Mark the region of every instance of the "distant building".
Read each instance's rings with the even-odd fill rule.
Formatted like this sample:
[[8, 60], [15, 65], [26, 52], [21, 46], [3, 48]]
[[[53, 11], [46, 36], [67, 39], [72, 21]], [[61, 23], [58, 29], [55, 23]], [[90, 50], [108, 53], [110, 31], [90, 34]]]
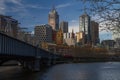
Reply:
[[91, 41], [91, 33], [90, 20], [90, 16], [86, 13], [84, 13], [84, 14], [80, 16], [79, 22], [80, 32], [82, 31], [84, 34], [83, 36], [84, 44], [90, 43]]
[[59, 28], [59, 16], [55, 8], [53, 7], [49, 14], [48, 19], [48, 23], [52, 28], [53, 30], [57, 30], [58, 32]]
[[0, 32], [4, 33], [12, 37], [16, 37], [15, 38], [17, 37], [18, 29], [18, 24], [19, 24], [17, 20], [14, 19], [10, 16], [8, 16], [0, 15]]
[[56, 44], [59, 45], [63, 45], [63, 33], [61, 29], [60, 28], [58, 32], [57, 30], [56, 39]]
[[120, 38], [116, 38], [115, 40], [116, 44], [115, 43], [115, 48], [120, 48]]
[[56, 39], [57, 31], [53, 30], [52, 31], [52, 42], [55, 43], [56, 43]]
[[63, 33], [68, 33], [68, 22], [63, 21], [61, 22], [60, 23], [60, 28], [62, 29]]
[[20, 29], [18, 33], [17, 36], [18, 34], [17, 39], [18, 39], [25, 42], [25, 36], [26, 32], [21, 30]]
[[50, 52], [54, 53], [55, 54], [59, 54], [64, 56], [67, 55], [72, 56], [73, 53], [74, 55], [73, 48], [68, 46], [58, 45], [50, 43], [42, 43], [42, 48], [49, 51]]
[[64, 37], [63, 40], [64, 40], [64, 44], [67, 44], [69, 46], [75, 46], [76, 42], [76, 40], [74, 32], [72, 30], [72, 33], [64, 33], [63, 36]]
[[115, 41], [113, 40], [103, 40], [101, 43], [102, 46], [109, 49], [112, 48], [114, 48], [115, 44]]
[[76, 42], [81, 44], [82, 46], [83, 42], [83, 37], [84, 33], [81, 31], [82, 32], [77, 32], [76, 35]]
[[35, 30], [34, 28], [35, 32], [36, 45], [37, 44], [43, 42], [52, 42], [52, 29], [50, 25], [46, 24], [38, 26], [35, 26]]
[[99, 24], [97, 22], [93, 21], [91, 21], [91, 41], [93, 45], [97, 45], [95, 44], [99, 43]]

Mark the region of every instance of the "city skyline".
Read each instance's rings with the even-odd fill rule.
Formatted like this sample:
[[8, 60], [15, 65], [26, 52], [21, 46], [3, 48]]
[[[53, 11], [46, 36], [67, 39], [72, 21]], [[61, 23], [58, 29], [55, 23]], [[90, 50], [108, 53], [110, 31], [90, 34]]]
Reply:
[[[43, 24], [48, 24], [48, 15], [54, 5], [59, 15], [60, 21], [60, 22], [64, 20], [64, 21], [68, 21], [69, 25], [69, 32], [71, 32], [73, 28], [75, 33], [76, 32], [80, 31], [79, 30], [79, 16], [83, 14], [84, 13], [83, 8], [84, 7], [82, 2], [74, 0], [61, 0], [63, 1], [52, 0], [48, 1], [40, 0], [35, 1], [31, 0], [23, 0], [25, 1], [21, 0], [1, 0], [0, 3], [0, 14], [11, 16], [16, 19], [17, 19], [20, 24], [20, 27], [24, 27], [28, 28], [28, 31], [33, 31], [35, 26]], [[105, 32], [104, 34], [103, 31], [100, 35], [100, 39], [105, 39], [105, 38], [109, 39], [111, 38], [111, 34]]]

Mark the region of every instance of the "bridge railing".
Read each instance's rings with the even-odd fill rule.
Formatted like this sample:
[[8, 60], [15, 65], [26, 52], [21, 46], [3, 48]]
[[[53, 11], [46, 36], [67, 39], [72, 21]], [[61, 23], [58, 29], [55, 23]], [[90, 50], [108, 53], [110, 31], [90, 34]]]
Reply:
[[35, 56], [36, 51], [36, 47], [33, 46], [21, 41], [14, 38], [8, 36], [4, 34], [0, 33], [0, 54], [3, 55], [7, 55], [5, 54], [10, 55], [14, 55], [27, 56]]
[[0, 55], [6, 55], [4, 56], [8, 55], [7, 56], [11, 55], [16, 56], [22, 56], [33, 57], [37, 57], [35, 56], [40, 57], [47, 58], [51, 57], [54, 58], [58, 58], [59, 56], [52, 53], [43, 49], [36, 47], [24, 42], [19, 40], [6, 35], [2, 33], [0, 33]]

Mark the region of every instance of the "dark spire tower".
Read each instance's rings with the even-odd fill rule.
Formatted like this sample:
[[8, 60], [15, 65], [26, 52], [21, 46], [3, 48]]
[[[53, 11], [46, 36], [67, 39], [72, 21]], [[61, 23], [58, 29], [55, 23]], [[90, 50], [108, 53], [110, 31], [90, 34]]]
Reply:
[[48, 23], [52, 28], [53, 30], [57, 30], [58, 32], [59, 28], [59, 16], [54, 6], [53, 6], [49, 14], [48, 19]]

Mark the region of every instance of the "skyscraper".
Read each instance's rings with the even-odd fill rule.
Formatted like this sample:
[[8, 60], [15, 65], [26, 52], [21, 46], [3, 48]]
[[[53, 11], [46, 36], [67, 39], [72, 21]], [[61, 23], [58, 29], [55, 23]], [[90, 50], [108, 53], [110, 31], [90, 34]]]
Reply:
[[64, 21], [60, 22], [60, 27], [63, 32], [64, 33], [68, 33], [68, 22]]
[[99, 24], [97, 22], [93, 21], [91, 21], [91, 40], [93, 45], [97, 45], [95, 44], [99, 43]]
[[59, 28], [59, 16], [55, 8], [56, 7], [53, 7], [49, 14], [48, 19], [48, 23], [52, 28], [53, 30], [57, 30], [58, 32]]
[[83, 38], [84, 41], [84, 44], [86, 44], [90, 42], [91, 42], [91, 35], [90, 22], [90, 16], [86, 13], [84, 13], [84, 14], [80, 16], [79, 23], [80, 33], [82, 30], [84, 34], [83, 35], [84, 40]]

